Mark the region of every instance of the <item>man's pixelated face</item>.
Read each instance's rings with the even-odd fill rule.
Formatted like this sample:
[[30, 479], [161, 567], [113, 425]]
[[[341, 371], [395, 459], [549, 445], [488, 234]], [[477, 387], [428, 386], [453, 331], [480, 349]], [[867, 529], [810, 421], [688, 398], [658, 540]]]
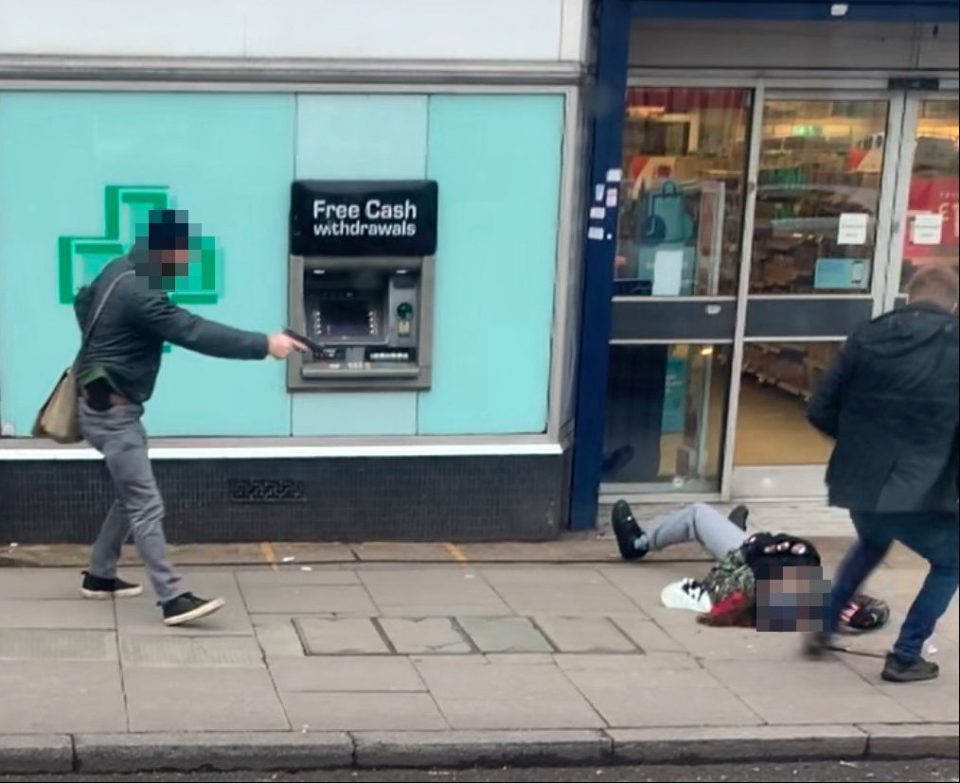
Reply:
[[143, 278], [148, 287], [155, 290], [173, 291], [176, 287], [176, 279], [188, 276], [194, 255], [191, 251], [196, 238], [200, 236], [200, 227], [189, 223], [186, 210], [151, 210], [149, 218], [149, 224], [138, 231], [138, 239], [144, 242], [147, 249], [146, 258], [137, 265], [137, 274]]
[[189, 265], [191, 258], [190, 247], [181, 248], [161, 249], [150, 249], [148, 253], [152, 264], [159, 266], [162, 275], [171, 277], [178, 276], [186, 276], [189, 272]]
[[773, 568], [764, 578], [758, 579], [756, 585], [757, 631], [819, 632], [825, 630], [824, 622], [830, 594], [830, 584], [824, 578], [820, 566], [787, 566], [780, 568]]

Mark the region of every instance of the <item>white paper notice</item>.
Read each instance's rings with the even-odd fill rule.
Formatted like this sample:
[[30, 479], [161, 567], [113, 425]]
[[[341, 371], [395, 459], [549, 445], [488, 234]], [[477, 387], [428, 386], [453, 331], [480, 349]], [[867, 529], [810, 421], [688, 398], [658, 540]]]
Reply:
[[869, 219], [869, 215], [865, 213], [841, 213], [839, 220], [837, 244], [842, 245], [862, 245], [867, 243], [867, 238]]
[[616, 207], [618, 202], [618, 190], [615, 188], [608, 188], [606, 195], [606, 207]]
[[590, 210], [590, 218], [594, 220], [601, 220], [605, 219], [606, 215], [606, 209], [603, 207], [592, 207]]
[[653, 296], [676, 296], [680, 294], [682, 285], [682, 277], [684, 254], [682, 250], [660, 250], [655, 253], [654, 264], [654, 275], [652, 291]]
[[622, 179], [622, 169], [608, 169], [606, 180], [611, 183], [619, 183]]
[[922, 213], [914, 215], [912, 226], [912, 244], [917, 245], [940, 245], [942, 236], [943, 216], [940, 212], [934, 213]]
[[600, 184], [595, 186], [595, 201], [602, 202], [604, 198], [605, 190], [605, 184]]
[[590, 227], [588, 230], [588, 238], [591, 240], [604, 240], [604, 229], [601, 227]]

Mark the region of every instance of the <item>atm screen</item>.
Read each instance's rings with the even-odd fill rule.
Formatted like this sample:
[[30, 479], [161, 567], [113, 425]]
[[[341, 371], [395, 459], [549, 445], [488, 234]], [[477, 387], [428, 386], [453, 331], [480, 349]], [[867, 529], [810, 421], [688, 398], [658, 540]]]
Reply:
[[380, 337], [382, 329], [380, 309], [380, 305], [376, 298], [331, 297], [326, 296], [318, 303], [319, 307], [312, 312], [312, 330], [317, 337], [335, 340], [358, 340]]

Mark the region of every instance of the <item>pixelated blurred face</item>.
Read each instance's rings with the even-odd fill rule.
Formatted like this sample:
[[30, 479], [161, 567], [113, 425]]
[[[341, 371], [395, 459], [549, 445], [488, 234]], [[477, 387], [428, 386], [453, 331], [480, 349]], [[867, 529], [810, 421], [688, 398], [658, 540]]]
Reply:
[[138, 228], [138, 239], [145, 242], [147, 249], [146, 258], [137, 264], [136, 269], [138, 275], [151, 290], [173, 291], [176, 287], [176, 280], [189, 275], [189, 268], [192, 258], [191, 247], [193, 243], [193, 238], [199, 235], [199, 227], [189, 223], [185, 210], [155, 210], [150, 213], [149, 225]]
[[818, 632], [824, 629], [825, 616], [830, 594], [830, 584], [824, 579], [820, 566], [786, 566], [781, 568], [775, 568], [756, 582], [757, 630], [779, 632]]
[[159, 266], [163, 276], [186, 276], [189, 271], [189, 263], [191, 259], [191, 254], [189, 246], [169, 249], [150, 250], [151, 261]]

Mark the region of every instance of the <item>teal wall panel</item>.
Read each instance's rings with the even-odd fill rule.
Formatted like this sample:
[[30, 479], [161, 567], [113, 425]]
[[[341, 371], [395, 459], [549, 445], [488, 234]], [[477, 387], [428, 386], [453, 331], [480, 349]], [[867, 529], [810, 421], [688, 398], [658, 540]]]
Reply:
[[526, 433], [543, 431], [546, 425], [554, 293], [563, 118], [563, 97], [526, 95], [472, 96], [432, 96], [430, 103], [428, 176], [439, 181], [440, 194], [433, 388], [419, 399], [419, 432], [423, 434]]
[[[249, 95], [81, 93], [8, 93], [0, 95], [0, 415], [25, 435], [42, 398], [78, 347], [79, 335], [68, 300], [74, 288], [130, 242], [132, 222], [141, 219], [152, 198], [187, 211], [216, 246], [217, 277], [211, 289], [200, 293], [196, 313], [245, 328], [272, 331], [285, 326], [286, 219], [289, 183], [293, 176], [294, 104], [293, 96]], [[154, 399], [148, 404], [147, 425], [153, 435], [284, 435], [290, 432], [290, 404], [284, 386], [284, 366], [275, 362], [232, 362], [207, 358], [176, 348], [166, 355]], [[127, 186], [118, 199], [121, 214], [113, 227], [105, 219], [105, 191], [112, 186]], [[61, 270], [57, 252], [64, 245], [76, 251]], [[104, 238], [105, 233], [116, 234], [107, 241], [83, 243], [69, 237]]]
[[[426, 172], [427, 123], [427, 98], [422, 96], [358, 95], [298, 96], [296, 172], [298, 179], [423, 179]], [[355, 393], [318, 392], [297, 394], [293, 399], [293, 434], [298, 435], [391, 435], [416, 434], [416, 392], [377, 392]]]
[[289, 189], [292, 179], [437, 179], [441, 193], [432, 390], [424, 392], [286, 394], [283, 364], [218, 361], [175, 348], [166, 357], [155, 397], [148, 407], [147, 423], [153, 435], [265, 435], [345, 436], [530, 433], [544, 430], [547, 409], [563, 118], [563, 97], [538, 95], [232, 95], [104, 93], [0, 93], [0, 416], [25, 435], [39, 403], [80, 342], [69, 301], [75, 288], [130, 243], [134, 226], [151, 206], [163, 204], [188, 210], [210, 241], [215, 281], [198, 274], [187, 304], [198, 313], [242, 327], [270, 331], [287, 324], [286, 278]]

